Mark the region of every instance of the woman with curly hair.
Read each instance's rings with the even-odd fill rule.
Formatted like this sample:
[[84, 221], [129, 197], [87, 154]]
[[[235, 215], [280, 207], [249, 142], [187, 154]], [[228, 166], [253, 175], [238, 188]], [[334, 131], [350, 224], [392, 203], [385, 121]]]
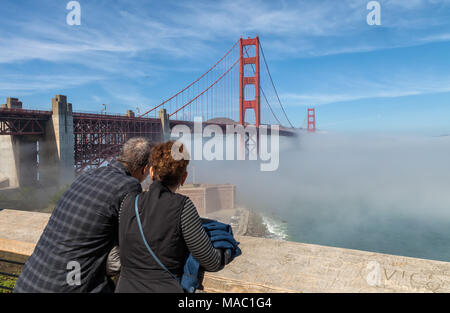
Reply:
[[215, 249], [203, 227], [196, 208], [190, 199], [176, 192], [179, 186], [183, 185], [188, 175], [187, 168], [189, 161], [185, 159], [177, 160], [173, 158], [172, 148], [180, 148], [178, 152], [183, 152], [183, 146], [174, 146], [175, 142], [171, 141], [155, 146], [152, 150], [150, 158], [150, 175], [153, 181], [148, 191], [139, 195], [135, 194], [128, 195], [122, 203], [119, 221], [119, 240], [121, 267], [121, 273], [115, 292], [184, 292], [179, 282], [183, 274], [183, 267], [190, 253], [199, 263], [204, 270], [214, 272], [223, 268], [223, 253], [221, 249]]

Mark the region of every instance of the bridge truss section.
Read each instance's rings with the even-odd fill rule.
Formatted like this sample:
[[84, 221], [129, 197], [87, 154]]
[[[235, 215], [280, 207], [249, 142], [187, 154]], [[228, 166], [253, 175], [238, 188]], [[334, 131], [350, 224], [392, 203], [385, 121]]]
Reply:
[[13, 135], [17, 136], [26, 135], [43, 135], [45, 132], [45, 127], [47, 122], [52, 116], [52, 111], [40, 111], [32, 110], [16, 109], [2, 108], [0, 111], [0, 135]]
[[104, 165], [119, 153], [122, 145], [129, 139], [135, 137], [144, 137], [149, 139], [152, 143], [156, 143], [162, 140], [161, 120], [154, 118], [139, 118], [115, 115], [77, 113], [73, 113], [74, 135], [74, 155], [76, 172], [79, 173], [86, 169], [99, 167]]

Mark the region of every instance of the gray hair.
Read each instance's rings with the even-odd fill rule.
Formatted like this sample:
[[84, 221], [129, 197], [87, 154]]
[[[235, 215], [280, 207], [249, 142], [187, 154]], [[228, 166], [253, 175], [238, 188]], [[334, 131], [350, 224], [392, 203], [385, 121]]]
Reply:
[[135, 137], [128, 140], [123, 146], [117, 160], [121, 162], [126, 164], [127, 169], [132, 173], [140, 168], [145, 166], [149, 163], [149, 159], [152, 146], [147, 138], [140, 137]]

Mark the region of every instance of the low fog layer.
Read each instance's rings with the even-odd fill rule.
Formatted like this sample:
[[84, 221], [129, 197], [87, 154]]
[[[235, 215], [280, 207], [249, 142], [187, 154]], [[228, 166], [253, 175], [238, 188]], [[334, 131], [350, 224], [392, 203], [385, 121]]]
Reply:
[[417, 257], [450, 261], [450, 137], [431, 137], [380, 135], [357, 135], [322, 133], [303, 134], [297, 139], [282, 138], [279, 170], [272, 172], [261, 172], [257, 161], [192, 161], [190, 180], [195, 175], [196, 182], [237, 184], [238, 204], [287, 222], [289, 240]]

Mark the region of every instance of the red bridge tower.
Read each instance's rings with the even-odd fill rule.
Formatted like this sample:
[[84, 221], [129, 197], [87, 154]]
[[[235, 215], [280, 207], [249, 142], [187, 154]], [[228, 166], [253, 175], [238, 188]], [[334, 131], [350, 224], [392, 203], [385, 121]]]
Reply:
[[[243, 39], [242, 37], [240, 40], [240, 75], [239, 86], [240, 108], [240, 124], [244, 126], [245, 120], [245, 111], [248, 109], [253, 109], [255, 113], [255, 121], [256, 127], [260, 127], [260, 69], [259, 46], [259, 38], [258, 36], [255, 38]], [[255, 85], [255, 100], [245, 100], [245, 87], [248, 85]], [[256, 51], [256, 55], [253, 57], [244, 57], [244, 48], [247, 46], [255, 46]], [[254, 65], [255, 76], [251, 77], [246, 77], [244, 73], [244, 69], [247, 64]]]
[[315, 114], [315, 108], [308, 108], [307, 121], [307, 131], [311, 132], [315, 132], [316, 131]]

